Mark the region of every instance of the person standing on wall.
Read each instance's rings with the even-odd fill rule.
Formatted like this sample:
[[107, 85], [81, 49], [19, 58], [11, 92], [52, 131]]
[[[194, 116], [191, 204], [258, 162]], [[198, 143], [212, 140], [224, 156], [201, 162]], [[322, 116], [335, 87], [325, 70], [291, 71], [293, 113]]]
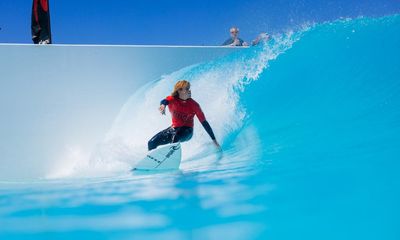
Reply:
[[229, 38], [221, 45], [224, 46], [248, 46], [248, 44], [242, 40], [242, 39], [238, 37], [239, 33], [239, 28], [237, 27], [231, 27], [230, 30], [230, 38]]
[[31, 21], [31, 25], [32, 39], [34, 44], [51, 44], [52, 42], [51, 32], [50, 25], [49, 0], [33, 0], [32, 11]]

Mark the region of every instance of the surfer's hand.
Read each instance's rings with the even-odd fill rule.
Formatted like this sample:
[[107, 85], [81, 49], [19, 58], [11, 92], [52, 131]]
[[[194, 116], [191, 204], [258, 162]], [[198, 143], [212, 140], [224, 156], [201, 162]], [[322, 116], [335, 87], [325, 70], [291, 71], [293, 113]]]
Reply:
[[217, 141], [217, 140], [214, 139], [213, 142], [218, 149], [221, 150], [221, 147]]
[[161, 104], [159, 108], [160, 113], [163, 115], [165, 115], [165, 108], [166, 106], [162, 104]]

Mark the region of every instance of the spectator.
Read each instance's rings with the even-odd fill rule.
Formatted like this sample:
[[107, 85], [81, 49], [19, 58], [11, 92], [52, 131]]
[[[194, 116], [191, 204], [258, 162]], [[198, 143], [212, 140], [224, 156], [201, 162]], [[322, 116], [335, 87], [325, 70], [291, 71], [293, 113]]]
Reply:
[[231, 37], [225, 41], [222, 45], [225, 46], [248, 46], [248, 44], [238, 37], [239, 32], [239, 28], [235, 27], [231, 27], [233, 28], [230, 28], [230, 33]]
[[35, 45], [36, 44], [51, 44], [52, 42], [50, 26], [50, 21], [49, 4], [48, 0], [33, 0], [31, 23], [31, 25], [32, 39]]

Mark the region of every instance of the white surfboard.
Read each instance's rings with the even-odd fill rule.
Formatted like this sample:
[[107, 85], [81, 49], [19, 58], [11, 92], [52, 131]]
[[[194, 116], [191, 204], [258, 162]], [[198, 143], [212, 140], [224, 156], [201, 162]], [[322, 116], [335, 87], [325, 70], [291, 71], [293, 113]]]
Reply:
[[170, 170], [179, 169], [180, 164], [181, 160], [181, 146], [179, 142], [178, 143], [174, 143], [166, 145], [161, 146], [149, 152], [145, 158], [139, 161], [133, 170]]

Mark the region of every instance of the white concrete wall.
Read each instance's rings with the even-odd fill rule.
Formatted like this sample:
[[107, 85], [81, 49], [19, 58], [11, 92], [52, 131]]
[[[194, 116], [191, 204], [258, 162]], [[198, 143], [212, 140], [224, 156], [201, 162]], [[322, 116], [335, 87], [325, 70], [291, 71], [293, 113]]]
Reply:
[[0, 180], [35, 178], [43, 176], [47, 170], [67, 150], [76, 147], [87, 149], [93, 148], [96, 143], [102, 139], [109, 128], [121, 107], [132, 93], [140, 86], [149, 81], [158, 79], [161, 75], [173, 72], [183, 67], [223, 56], [235, 50], [231, 48], [213, 47], [173, 47], [151, 46], [65, 46], [13, 45], [1, 44], [0, 50]]

